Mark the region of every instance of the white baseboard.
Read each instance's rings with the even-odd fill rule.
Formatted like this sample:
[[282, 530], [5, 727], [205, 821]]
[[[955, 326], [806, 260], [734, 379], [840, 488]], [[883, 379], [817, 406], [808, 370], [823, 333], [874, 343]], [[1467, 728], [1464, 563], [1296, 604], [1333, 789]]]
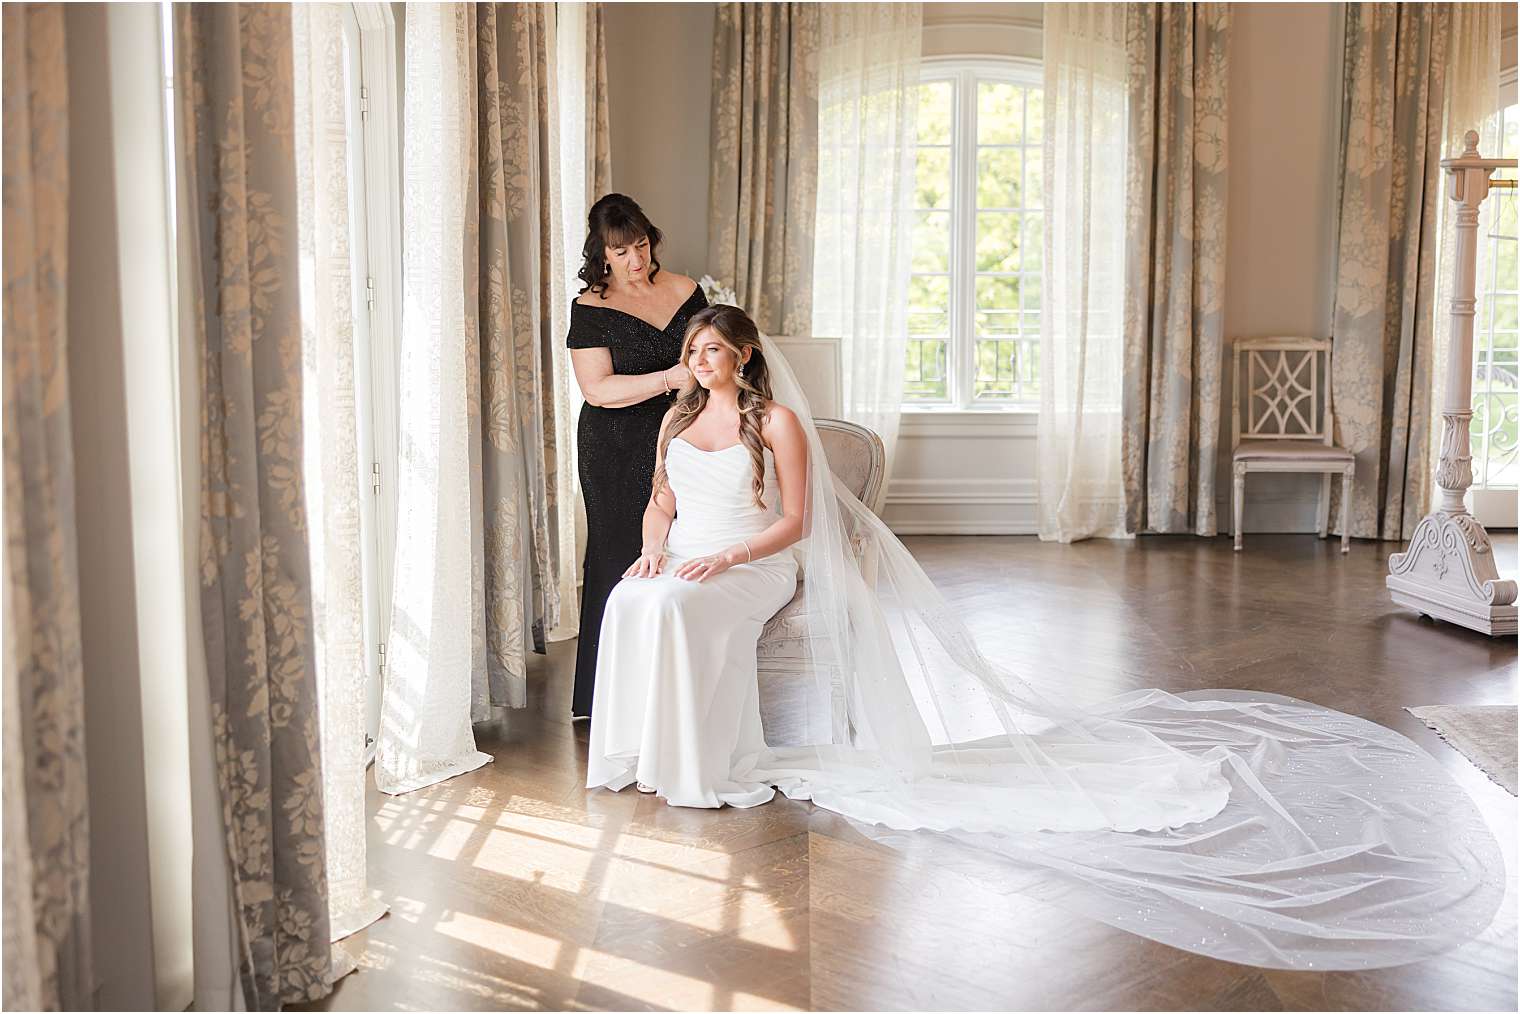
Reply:
[[[882, 517], [897, 535], [1029, 535], [1038, 533], [1038, 497], [1034, 480], [949, 479], [892, 479]], [[1301, 495], [1265, 491], [1247, 496], [1244, 528], [1247, 533], [1313, 533], [1317, 531], [1317, 494]], [[1231, 531], [1230, 502], [1228, 492], [1215, 500], [1220, 533]]]
[[966, 519], [962, 520], [889, 520], [889, 527], [897, 536], [930, 535], [986, 536], [995, 535], [1017, 535], [1026, 536], [1038, 534], [1038, 525], [1035, 519], [998, 521], [994, 519]]

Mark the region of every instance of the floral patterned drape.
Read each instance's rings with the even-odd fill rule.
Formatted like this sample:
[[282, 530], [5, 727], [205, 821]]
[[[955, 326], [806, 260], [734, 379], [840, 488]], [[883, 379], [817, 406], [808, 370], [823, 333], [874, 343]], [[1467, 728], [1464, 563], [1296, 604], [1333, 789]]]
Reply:
[[1227, 3], [1139, 3], [1129, 5], [1127, 27], [1129, 140], [1127, 144], [1123, 404], [1123, 470], [1127, 530], [1217, 535], [1215, 492], [1221, 406], [1226, 229], [1228, 95], [1230, 11]]
[[[472, 467], [472, 510], [480, 514], [477, 536], [483, 579], [483, 606], [472, 613], [485, 626], [487, 693], [474, 695], [476, 721], [489, 715], [485, 705], [525, 705], [527, 652], [543, 651], [547, 632], [558, 623], [561, 606], [558, 579], [562, 553], [573, 553], [573, 530], [563, 531], [556, 477], [559, 470], [556, 413], [568, 413], [568, 403], [559, 393], [553, 370], [556, 336], [550, 308], [562, 302], [564, 269], [558, 226], [560, 218], [553, 94], [554, 12], [550, 4], [485, 4], [473, 6], [476, 141], [474, 185], [479, 197], [467, 234], [466, 304], [476, 310], [467, 323]], [[587, 163], [596, 162], [592, 139], [588, 135]], [[599, 115], [588, 104], [588, 122]]]
[[585, 123], [586, 178], [586, 209], [602, 195], [611, 191], [610, 119], [606, 57], [607, 36], [605, 22], [605, 4], [594, 0], [586, 4]]
[[88, 1009], [94, 1000], [88, 875], [90, 866], [83, 683], [74, 509], [73, 459], [66, 349], [68, 210], [68, 82], [63, 10], [52, 4], [12, 4], [3, 11], [4, 399], [4, 864], [4, 1006], [8, 1009]]
[[[1435, 269], [1438, 249], [1437, 218], [1452, 5], [1371, 3], [1346, 5], [1344, 79], [1336, 286], [1332, 344], [1337, 440], [1357, 455], [1350, 526], [1353, 537], [1409, 539], [1429, 499]], [[1330, 517], [1339, 517], [1339, 490], [1333, 489]]]
[[711, 123], [713, 141], [709, 190], [708, 272], [734, 289], [737, 297], [765, 333], [800, 335], [810, 334], [818, 154], [818, 70], [821, 5], [807, 3], [719, 3], [716, 12]]
[[298, 279], [291, 8], [281, 4], [175, 4], [175, 96], [180, 105], [177, 169], [191, 197], [179, 218], [196, 271], [192, 276], [193, 329], [183, 341], [201, 365], [201, 604], [217, 766], [238, 927], [245, 998], [252, 1009], [277, 1009], [282, 1003], [319, 999], [331, 989], [332, 953], [329, 939], [320, 740], [302, 468], [302, 382]]

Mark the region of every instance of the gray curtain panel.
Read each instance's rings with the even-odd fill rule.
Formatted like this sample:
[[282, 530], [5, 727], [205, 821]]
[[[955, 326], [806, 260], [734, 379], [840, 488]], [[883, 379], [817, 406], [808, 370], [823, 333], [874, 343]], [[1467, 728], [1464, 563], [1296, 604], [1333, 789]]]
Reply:
[[716, 10], [711, 115], [712, 148], [709, 193], [708, 261], [703, 270], [734, 289], [737, 299], [766, 333], [804, 336], [811, 331], [814, 228], [817, 186], [819, 5], [803, 3], [719, 3]]
[[1221, 406], [1226, 227], [1228, 93], [1230, 14], [1228, 3], [1131, 3], [1125, 28], [1129, 68], [1129, 138], [1127, 160], [1126, 278], [1122, 434], [1127, 529], [1134, 532], [1217, 534], [1215, 492]]
[[[1333, 342], [1333, 393], [1338, 441], [1357, 454], [1350, 527], [1354, 537], [1401, 540], [1410, 538], [1429, 500], [1432, 478], [1430, 471], [1435, 267], [1439, 243], [1436, 225], [1451, 19], [1450, 4], [1346, 4], [1344, 75]], [[1339, 517], [1339, 489], [1333, 486], [1331, 518]]]
[[13, 4], [3, 10], [4, 375], [5, 635], [4, 680], [4, 1005], [9, 1009], [87, 1009], [93, 1006], [84, 699], [77, 568], [72, 440], [67, 365], [68, 95], [63, 11], [53, 4]]
[[610, 123], [606, 58], [607, 34], [605, 24], [604, 3], [594, 1], [587, 4], [586, 19], [586, 95], [585, 99], [586, 165], [586, 208], [591, 207], [599, 197], [611, 191], [611, 168]]
[[284, 5], [181, 3], [174, 10], [179, 165], [191, 204], [178, 210], [198, 272], [184, 299], [193, 301], [195, 329], [183, 339], [200, 364], [202, 506], [200, 547], [201, 603], [218, 776], [231, 868], [245, 995], [251, 1009], [276, 1009], [285, 1003], [319, 999], [331, 990], [332, 953], [329, 938], [318, 700], [313, 652], [307, 536], [302, 487], [302, 383], [296, 224], [297, 215], [291, 13]]
[[470, 10], [474, 20], [477, 217], [465, 251], [471, 288], [465, 303], [477, 308], [467, 333], [472, 467], [472, 509], [482, 512], [477, 524], [479, 587], [476, 626], [484, 625], [486, 694], [473, 693], [476, 722], [488, 716], [490, 706], [525, 706], [527, 652], [544, 650], [546, 632], [558, 622], [558, 553], [573, 552], [573, 532], [558, 532], [554, 477], [560, 452], [545, 413], [554, 405], [552, 358], [556, 340], [547, 311], [551, 301], [565, 298], [564, 286], [552, 266], [552, 240], [559, 221], [558, 186], [551, 145], [552, 4], [480, 4]]

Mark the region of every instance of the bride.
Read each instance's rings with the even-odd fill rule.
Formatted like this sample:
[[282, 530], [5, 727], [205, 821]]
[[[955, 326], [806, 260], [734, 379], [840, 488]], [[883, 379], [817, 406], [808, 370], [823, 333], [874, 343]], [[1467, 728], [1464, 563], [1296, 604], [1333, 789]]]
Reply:
[[763, 625], [795, 595], [798, 568], [790, 550], [803, 535], [808, 447], [797, 415], [772, 400], [767, 366], [754, 323], [737, 308], [720, 304], [699, 310], [689, 322], [683, 360], [693, 376], [663, 420], [658, 438], [653, 492], [644, 515], [642, 552], [610, 595], [604, 616], [590, 735], [588, 786], [621, 789], [637, 778], [639, 791], [660, 793], [670, 804], [700, 807], [751, 806], [770, 801], [775, 790], [746, 771], [764, 751], [756, 671], [756, 644]]
[[[960, 618], [886, 526], [831, 475], [799, 385], [776, 347], [735, 306], [715, 305], [696, 313], [688, 327], [684, 354], [693, 376], [662, 424], [641, 553], [610, 596], [602, 630], [588, 760], [587, 788], [636, 786], [684, 806], [757, 806], [779, 790], [853, 819], [862, 832], [895, 849], [921, 849], [935, 831], [934, 861], [980, 875], [995, 862], [994, 888], [1041, 898], [1179, 948], [1267, 968], [1349, 969], [1404, 964], [1456, 946], [1488, 926], [1505, 891], [1503, 856], [1478, 811], [1433, 759], [1398, 733], [1355, 717], [1280, 695], [1243, 691], [1136, 691], [1094, 703], [1056, 699], [984, 657]], [[764, 623], [795, 594], [800, 579], [810, 655], [804, 746], [767, 746], [760, 723], [755, 646]]]

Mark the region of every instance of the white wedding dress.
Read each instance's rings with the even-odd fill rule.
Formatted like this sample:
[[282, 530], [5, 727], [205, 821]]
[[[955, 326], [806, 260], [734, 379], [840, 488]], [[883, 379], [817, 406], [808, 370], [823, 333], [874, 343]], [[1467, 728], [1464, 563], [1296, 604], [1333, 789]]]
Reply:
[[[805, 537], [794, 549], [694, 584], [671, 576], [682, 559], [719, 550], [766, 527], [773, 515], [752, 503], [750, 455], [738, 447], [705, 453], [677, 437], [665, 462], [678, 507], [664, 576], [621, 581], [609, 600], [602, 633], [588, 762], [588, 785], [618, 789], [637, 779], [652, 784], [671, 803], [702, 806], [764, 803], [775, 788], [850, 818], [861, 832], [887, 847], [914, 852], [932, 845], [932, 862], [984, 880], [989, 890], [1035, 897], [1179, 948], [1261, 967], [1325, 970], [1380, 967], [1411, 962], [1458, 946], [1489, 925], [1505, 892], [1504, 859], [1481, 814], [1441, 765], [1403, 735], [1360, 718], [1282, 695], [1239, 690], [1136, 691], [1095, 702], [1061, 696], [1066, 673], [1016, 674], [984, 655], [960, 617], [893, 533], [831, 475], [801, 386], [773, 342], [761, 336], [775, 401], [795, 411], [807, 437]], [[795, 593], [799, 571], [808, 660], [792, 690], [806, 698], [800, 746], [767, 748], [760, 729], [755, 648], [763, 623]], [[767, 502], [774, 503], [774, 472], [767, 457]]]
[[589, 741], [587, 788], [621, 789], [636, 780], [652, 787], [670, 804], [695, 807], [752, 806], [770, 801], [775, 789], [749, 775], [765, 748], [758, 697], [756, 644], [763, 626], [796, 592], [797, 566], [791, 550], [736, 566], [701, 583], [674, 576], [683, 561], [723, 550], [760, 533], [776, 519], [777, 487], [773, 456], [766, 450], [765, 506], [754, 502], [752, 460], [744, 444], [706, 452], [678, 436], [670, 442], [665, 466], [679, 511], [669, 533], [664, 571], [654, 578], [626, 578], [613, 588], [603, 619]]

